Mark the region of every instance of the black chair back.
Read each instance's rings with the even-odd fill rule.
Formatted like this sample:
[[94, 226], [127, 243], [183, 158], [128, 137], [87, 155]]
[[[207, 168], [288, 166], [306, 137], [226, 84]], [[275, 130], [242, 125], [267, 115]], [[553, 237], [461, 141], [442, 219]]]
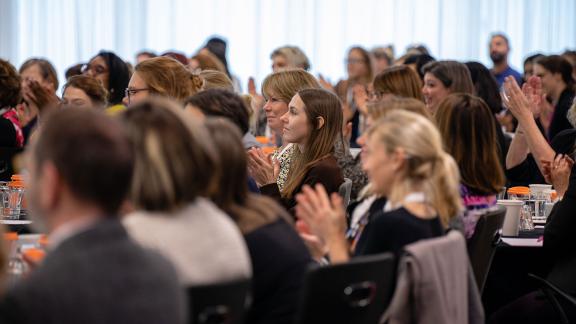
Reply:
[[480, 217], [476, 225], [474, 233], [467, 243], [470, 262], [473, 269], [476, 282], [480, 293], [482, 293], [491, 264], [499, 237], [499, 232], [502, 227], [505, 218], [506, 208], [498, 205], [496, 210], [486, 213]]
[[391, 299], [395, 285], [395, 276], [396, 266], [394, 256], [390, 253], [385, 254], [359, 257], [347, 263], [328, 266], [311, 268], [306, 277], [300, 306], [295, 323], [302, 324], [335, 323], [349, 324], [377, 323], [387, 307]]
[[244, 321], [244, 314], [250, 303], [250, 295], [251, 281], [248, 279], [241, 279], [235, 281], [210, 285], [189, 287], [187, 290], [189, 310], [189, 323], [198, 324], [242, 324]]
[[527, 275], [540, 283], [542, 291], [547, 298], [550, 303], [559, 316], [562, 324], [567, 324], [574, 323], [576, 314], [576, 298], [570, 295], [549, 281], [531, 273]]

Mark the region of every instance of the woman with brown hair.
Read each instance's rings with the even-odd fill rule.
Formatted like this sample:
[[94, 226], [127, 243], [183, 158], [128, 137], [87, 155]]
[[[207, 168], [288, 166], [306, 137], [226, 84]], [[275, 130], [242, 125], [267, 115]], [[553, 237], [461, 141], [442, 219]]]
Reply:
[[370, 53], [365, 49], [359, 46], [355, 46], [349, 49], [346, 61], [347, 72], [348, 78], [344, 80], [340, 80], [334, 87], [320, 76], [320, 82], [324, 88], [335, 92], [343, 102], [345, 112], [344, 116], [346, 123], [351, 122], [352, 126], [350, 141], [351, 147], [357, 147], [356, 140], [361, 133], [360, 128], [361, 123], [360, 118], [359, 103], [354, 98], [354, 93], [355, 89], [365, 89], [368, 84], [373, 80], [373, 71]]
[[444, 98], [453, 93], [475, 94], [475, 89], [468, 68], [462, 63], [454, 61], [435, 61], [427, 64], [422, 68], [424, 73], [424, 84], [422, 91], [426, 105], [433, 115], [435, 114], [438, 107]]
[[154, 98], [133, 106], [120, 115], [132, 143], [135, 153], [135, 162], [130, 193], [130, 201], [136, 211], [125, 216], [123, 222], [129, 233], [140, 244], [158, 251], [174, 264], [183, 287], [211, 284], [251, 277], [251, 268], [248, 252], [241, 234], [231, 219], [208, 199], [214, 192], [218, 191], [219, 160], [207, 131], [203, 126], [190, 118], [177, 103], [164, 99]]
[[83, 75], [78, 75], [70, 77], [64, 87], [62, 104], [64, 107], [71, 106], [79, 108], [88, 108], [105, 109], [107, 106], [108, 93], [99, 81], [89, 76]]
[[234, 86], [231, 79], [224, 73], [216, 70], [203, 70], [198, 74], [203, 81], [202, 90], [207, 90], [216, 88], [220, 89], [224, 89], [229, 91], [234, 92]]
[[503, 168], [500, 162], [494, 118], [490, 109], [483, 100], [472, 95], [459, 93], [450, 95], [442, 101], [435, 114], [438, 128], [443, 138], [445, 150], [454, 157], [460, 170], [461, 180], [460, 192], [467, 210], [463, 217], [465, 233], [467, 238], [471, 237], [474, 232], [476, 223], [481, 214], [492, 208], [496, 205], [496, 197], [505, 184]]
[[206, 70], [213, 70], [221, 72], [226, 74], [226, 69], [224, 65], [218, 58], [218, 57], [213, 54], [207, 50], [201, 50], [200, 52], [193, 56], [189, 59], [188, 67], [192, 72], [197, 73]]
[[127, 105], [132, 105], [150, 96], [156, 96], [167, 97], [182, 103], [189, 97], [199, 92], [203, 85], [203, 81], [199, 76], [192, 73], [183, 65], [174, 59], [167, 57], [157, 57], [142, 62], [137, 65], [128, 85], [125, 92], [124, 103]]
[[341, 103], [337, 96], [327, 91], [319, 89], [306, 89], [298, 92], [290, 102], [288, 111], [280, 119], [283, 124], [284, 131], [283, 135], [286, 142], [293, 143], [295, 147], [286, 182], [281, 191], [276, 181], [280, 167], [275, 161], [274, 174], [269, 174], [267, 166], [268, 162], [259, 154], [250, 154], [249, 165], [250, 173], [256, 180], [263, 194], [276, 198], [293, 214], [295, 203], [295, 195], [300, 192], [303, 185], [314, 185], [321, 182], [329, 192], [338, 192], [339, 187], [343, 182], [342, 173], [334, 156], [334, 146], [342, 127], [343, 119]]
[[[288, 112], [288, 105], [297, 92], [304, 89], [321, 89], [320, 85], [316, 79], [309, 73], [300, 69], [294, 69], [290, 70], [285, 70], [273, 73], [267, 76], [263, 82], [262, 87], [262, 92], [266, 101], [264, 105], [263, 110], [266, 116], [267, 125], [277, 138], [282, 139], [284, 131], [284, 124], [280, 118]], [[294, 149], [294, 145], [286, 141], [282, 140], [279, 148], [273, 153], [272, 158], [278, 161], [280, 169], [276, 181], [280, 190], [282, 190], [287, 178], [291, 162]]]
[[370, 98], [374, 101], [381, 99], [386, 95], [393, 95], [408, 98], [414, 98], [424, 102], [424, 98], [422, 92], [422, 83], [416, 72], [407, 66], [403, 65], [391, 67], [386, 69], [375, 77], [373, 83], [374, 98]]
[[292, 323], [304, 277], [307, 268], [312, 261], [308, 250], [292, 226], [290, 217], [283, 208], [270, 198], [248, 192], [247, 180], [248, 178], [246, 154], [241, 145], [241, 134], [235, 126], [222, 118], [207, 118], [205, 125], [210, 133], [221, 161], [219, 183], [219, 190], [213, 194], [213, 201], [236, 222], [246, 241], [251, 257], [253, 271], [252, 284], [252, 294], [253, 302], [246, 319], [246, 323]]

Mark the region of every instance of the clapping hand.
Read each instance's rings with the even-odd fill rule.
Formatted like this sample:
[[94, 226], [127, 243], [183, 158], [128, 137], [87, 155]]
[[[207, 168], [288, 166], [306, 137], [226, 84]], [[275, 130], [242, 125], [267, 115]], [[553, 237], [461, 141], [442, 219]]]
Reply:
[[270, 156], [266, 156], [262, 150], [258, 148], [251, 148], [248, 152], [248, 168], [249, 172], [252, 177], [256, 182], [259, 187], [261, 187], [268, 184], [275, 183], [280, 171], [280, 167], [278, 162], [276, 159], [272, 159]]
[[536, 79], [531, 78], [528, 83], [524, 86], [522, 91], [513, 77], [509, 76], [505, 80], [503, 87], [502, 99], [504, 104], [520, 122], [525, 122], [529, 119], [532, 119], [540, 114], [539, 105], [539, 100], [541, 97], [537, 94], [542, 85], [538, 87]]
[[308, 248], [313, 259], [319, 261], [329, 253], [328, 248], [325, 242], [317, 236], [312, 233], [307, 223], [299, 219], [295, 224], [296, 229], [302, 239]]
[[562, 197], [566, 191], [568, 187], [571, 171], [574, 164], [574, 160], [568, 156], [559, 153], [553, 161], [542, 161], [543, 174], [547, 182], [552, 184], [557, 192], [559, 197]]
[[359, 110], [362, 115], [366, 116], [368, 113], [367, 108], [368, 94], [366, 88], [363, 84], [356, 84], [353, 88], [353, 95], [354, 101]]
[[31, 109], [35, 109], [41, 114], [45, 114], [50, 111], [57, 108], [60, 103], [59, 99], [51, 90], [44, 87], [34, 80], [27, 80], [24, 87], [22, 92], [25, 100]]
[[346, 221], [342, 198], [336, 192], [329, 197], [325, 189], [321, 184], [317, 184], [314, 189], [308, 186], [304, 186], [302, 192], [296, 196], [297, 203], [296, 210], [296, 216], [305, 223], [309, 228], [311, 233], [317, 237], [319, 241], [327, 244], [333, 262], [339, 262], [348, 260], [348, 250], [345, 238]]

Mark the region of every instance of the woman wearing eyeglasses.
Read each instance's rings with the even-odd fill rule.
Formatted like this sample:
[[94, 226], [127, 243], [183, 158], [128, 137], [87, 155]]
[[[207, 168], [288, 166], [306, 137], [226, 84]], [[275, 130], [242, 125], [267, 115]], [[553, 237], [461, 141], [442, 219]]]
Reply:
[[130, 72], [128, 66], [122, 59], [112, 52], [101, 51], [101, 52], [90, 60], [82, 69], [82, 73], [93, 77], [100, 81], [109, 94], [109, 106], [106, 110], [106, 113], [113, 114], [124, 109], [122, 102], [124, 96], [124, 92], [130, 79]]
[[167, 97], [182, 103], [189, 97], [200, 91], [203, 85], [203, 80], [197, 75], [193, 74], [181, 63], [169, 57], [157, 57], [141, 62], [136, 66], [127, 88], [125, 90], [124, 104], [128, 106], [133, 105], [152, 95], [156, 96]]

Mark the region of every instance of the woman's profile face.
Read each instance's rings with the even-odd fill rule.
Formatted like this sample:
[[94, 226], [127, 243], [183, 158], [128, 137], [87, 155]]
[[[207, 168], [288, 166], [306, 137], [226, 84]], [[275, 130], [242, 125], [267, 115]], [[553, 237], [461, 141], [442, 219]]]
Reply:
[[104, 58], [100, 56], [97, 56], [91, 60], [83, 69], [83, 74], [91, 76], [95, 78], [101, 82], [105, 89], [109, 89], [109, 81], [110, 73], [109, 68]]
[[128, 87], [125, 92], [125, 96], [123, 100], [124, 105], [128, 106], [133, 105], [144, 100], [144, 99], [148, 98], [150, 94], [147, 83], [141, 78], [138, 72], [134, 72], [129, 82]]
[[265, 105], [264, 105], [263, 109], [266, 115], [267, 119], [268, 126], [276, 133], [281, 134], [283, 130], [284, 125], [281, 118], [288, 110], [288, 104], [280, 99], [275, 93], [270, 91], [267, 93]]
[[375, 136], [368, 135], [364, 137], [361, 154], [362, 168], [366, 173], [373, 187], [374, 191], [385, 196], [389, 194], [390, 189], [393, 185], [398, 173], [397, 159], [394, 153], [388, 153], [383, 143], [382, 145]]
[[450, 90], [437, 78], [431, 73], [427, 72], [424, 77], [424, 85], [422, 91], [425, 101], [425, 103], [430, 112], [434, 113], [437, 109], [444, 98], [445, 98], [450, 94]]
[[291, 143], [306, 145], [311, 133], [311, 129], [306, 112], [306, 108], [304, 103], [297, 93], [292, 99], [288, 106], [288, 110], [281, 118], [283, 125], [283, 138], [286, 142]]

